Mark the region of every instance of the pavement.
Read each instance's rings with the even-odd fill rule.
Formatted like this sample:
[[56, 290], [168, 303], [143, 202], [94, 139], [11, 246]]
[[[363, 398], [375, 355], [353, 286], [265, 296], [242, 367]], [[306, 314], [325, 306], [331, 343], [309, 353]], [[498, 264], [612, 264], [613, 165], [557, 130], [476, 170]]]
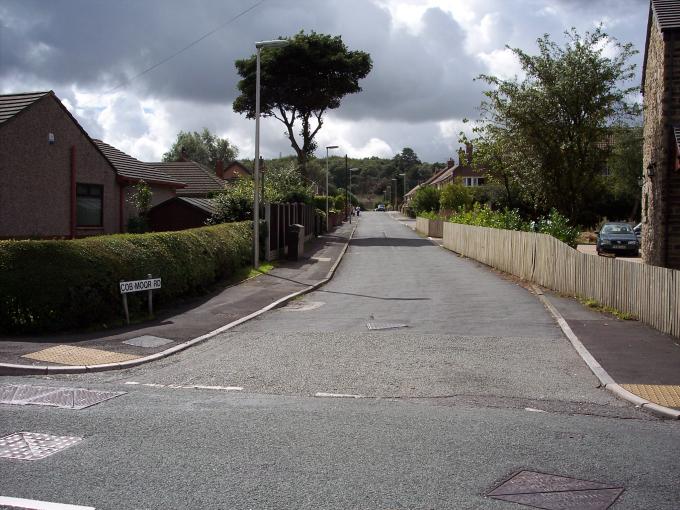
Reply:
[[304, 256], [297, 261], [280, 260], [272, 270], [198, 299], [185, 302], [175, 307], [158, 311], [155, 319], [149, 322], [96, 332], [72, 332], [41, 336], [0, 336], [0, 375], [19, 375], [57, 373], [79, 373], [121, 369], [162, 358], [201, 342], [266, 311], [286, 303], [326, 282], [331, 277], [347, 246], [355, 224], [346, 223], [327, 234], [306, 243]]
[[[611, 314], [593, 310], [577, 300], [530, 284], [527, 289], [538, 296], [551, 313], [582, 358], [600, 381], [601, 386], [636, 405], [661, 416], [680, 420], [680, 340], [635, 320], [622, 320]], [[415, 231], [415, 220], [391, 211], [391, 217]], [[443, 247], [443, 239], [429, 238], [433, 242]]]
[[[11, 375], [96, 372], [130, 367], [171, 355], [222, 333], [267, 311], [280, 306], [327, 283], [344, 255], [357, 222], [353, 224], [344, 224], [331, 233], [309, 242], [302, 259], [296, 262], [282, 261], [271, 271], [205, 297], [162, 312], [151, 322], [102, 332], [68, 333], [51, 336], [23, 337], [0, 337], [0, 375]], [[527, 289], [545, 305], [579, 354], [603, 386], [625, 400], [663, 417], [680, 419], [680, 345], [679, 340], [636, 321], [624, 320], [588, 308], [576, 300], [527, 284]], [[415, 220], [392, 211], [389, 216], [411, 229], [415, 230]], [[511, 312], [497, 326], [502, 329], [513, 328]], [[468, 327], [473, 334], [479, 319], [471, 317]], [[429, 239], [436, 244], [442, 245], [441, 239]], [[497, 273], [497, 278], [508, 278], [502, 274]]]

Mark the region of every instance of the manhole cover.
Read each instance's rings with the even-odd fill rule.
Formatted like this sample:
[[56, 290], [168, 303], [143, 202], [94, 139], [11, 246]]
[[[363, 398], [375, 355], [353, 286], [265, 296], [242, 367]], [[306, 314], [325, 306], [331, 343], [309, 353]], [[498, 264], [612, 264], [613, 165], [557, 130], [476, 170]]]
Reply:
[[150, 335], [143, 335], [143, 336], [132, 338], [125, 341], [123, 343], [130, 345], [148, 348], [153, 348], [161, 346], [172, 342], [172, 340], [164, 338], [154, 336]]
[[55, 436], [46, 434], [29, 432], [19, 432], [0, 438], [0, 457], [21, 460], [38, 460], [49, 456], [73, 445], [82, 440], [82, 438], [66, 436]]
[[319, 308], [325, 304], [324, 302], [300, 301], [293, 301], [286, 305], [283, 309], [287, 311], [292, 311], [296, 312], [313, 310]]
[[408, 325], [403, 323], [392, 323], [384, 322], [386, 323], [374, 322], [368, 322], [366, 327], [370, 330], [378, 330], [395, 329], [408, 327]]
[[0, 403], [15, 405], [41, 405], [72, 409], [82, 409], [116, 397], [125, 394], [125, 392], [113, 392], [90, 390], [79, 388], [61, 388], [26, 385], [9, 385], [0, 387]]
[[486, 495], [492, 498], [547, 510], [566, 510], [570, 509], [587, 510], [606, 510], [612, 505], [624, 490], [624, 488], [596, 482], [529, 471], [521, 471]]
[[80, 347], [69, 345], [59, 345], [24, 355], [21, 357], [42, 361], [68, 365], [85, 366], [101, 364], [114, 363], [136, 359], [140, 356], [132, 355], [109, 351]]

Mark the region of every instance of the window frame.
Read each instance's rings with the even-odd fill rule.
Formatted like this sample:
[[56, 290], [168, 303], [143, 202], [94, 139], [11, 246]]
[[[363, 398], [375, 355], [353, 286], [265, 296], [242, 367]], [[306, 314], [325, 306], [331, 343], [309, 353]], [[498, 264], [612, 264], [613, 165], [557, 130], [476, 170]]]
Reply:
[[[76, 185], [76, 228], [103, 228], [104, 199], [104, 185], [93, 183], [84, 183], [78, 182]], [[98, 224], [81, 224], [78, 212], [78, 202], [81, 197], [90, 199], [94, 198], [98, 198], [100, 203], [99, 216]], [[99, 189], [99, 195], [92, 193], [92, 189]], [[83, 194], [82, 189], [85, 187], [88, 190]]]

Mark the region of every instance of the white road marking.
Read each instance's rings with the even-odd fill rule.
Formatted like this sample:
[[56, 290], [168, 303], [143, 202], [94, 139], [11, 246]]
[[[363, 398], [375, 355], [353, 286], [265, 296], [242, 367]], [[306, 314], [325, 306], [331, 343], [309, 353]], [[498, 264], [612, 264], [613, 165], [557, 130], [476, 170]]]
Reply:
[[310, 260], [313, 260], [321, 262], [330, 262], [332, 258], [328, 257], [310, 257]]
[[356, 398], [354, 399], [362, 398], [366, 398], [362, 395], [350, 394], [339, 394], [331, 393], [317, 392], [314, 397], [320, 397], [341, 398]]
[[0, 496], [0, 505], [27, 510], [95, 510], [94, 507], [55, 503], [17, 498]]
[[547, 413], [548, 412], [543, 410], [527, 407], [526, 406], [525, 410], [531, 412], [543, 413]]
[[169, 384], [169, 385], [153, 383], [143, 383], [132, 381], [128, 381], [124, 383], [127, 385], [139, 385], [149, 387], [163, 388], [178, 389], [205, 389], [209, 390], [232, 391], [242, 391], [244, 387], [236, 386], [221, 386], [199, 385], [179, 385]]

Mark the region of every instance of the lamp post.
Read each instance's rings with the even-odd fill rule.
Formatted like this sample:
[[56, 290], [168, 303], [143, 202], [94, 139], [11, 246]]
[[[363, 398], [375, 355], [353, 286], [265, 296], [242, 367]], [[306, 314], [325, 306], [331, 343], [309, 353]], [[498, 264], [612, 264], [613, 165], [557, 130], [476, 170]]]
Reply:
[[[348, 195], [348, 205], [351, 204], [351, 180], [352, 172], [357, 171], [360, 169], [358, 168], [350, 168], [349, 171]], [[349, 220], [350, 225], [352, 222], [352, 213], [350, 209]]]
[[393, 210], [396, 210], [397, 208], [397, 203], [398, 199], [397, 194], [397, 180], [396, 178], [392, 178], [391, 180], [394, 184], [394, 190], [393, 199], [394, 207], [393, 205]]
[[332, 145], [330, 146], [326, 146], [326, 193], [326, 230], [328, 233], [329, 227], [329, 189], [329, 170], [328, 166], [329, 150], [332, 149], [336, 149], [340, 147], [336, 145]]
[[403, 194], [402, 209], [405, 204], [406, 202], [406, 195], [407, 191], [406, 186], [406, 173], [401, 173], [398, 175], [403, 177]]
[[255, 43], [256, 50], [256, 76], [255, 119], [256, 124], [255, 139], [254, 186], [254, 194], [253, 217], [254, 224], [253, 229], [253, 266], [255, 270], [259, 267], [259, 178], [260, 152], [259, 148], [260, 128], [260, 57], [262, 48], [273, 48], [287, 46], [290, 42], [286, 40], [273, 40], [271, 41], [261, 41]]

